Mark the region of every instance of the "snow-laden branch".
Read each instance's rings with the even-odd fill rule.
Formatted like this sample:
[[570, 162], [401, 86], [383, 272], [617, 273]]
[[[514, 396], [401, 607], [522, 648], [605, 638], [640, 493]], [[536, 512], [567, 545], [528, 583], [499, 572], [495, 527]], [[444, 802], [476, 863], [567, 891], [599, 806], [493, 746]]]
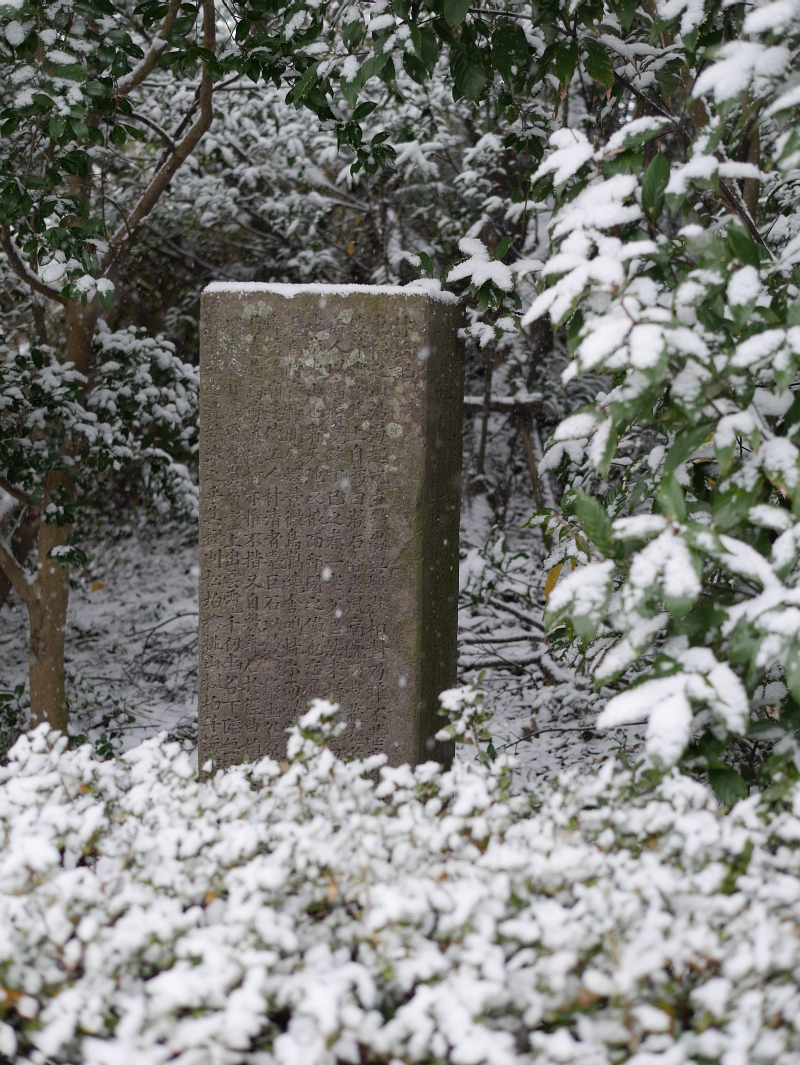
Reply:
[[152, 44], [141, 60], [130, 72], [120, 79], [117, 85], [117, 95], [127, 95], [144, 81], [154, 69], [161, 55], [168, 46], [167, 36], [178, 14], [181, 0], [170, 0], [169, 8], [164, 18], [160, 28]]
[[0, 231], [0, 244], [5, 252], [15, 273], [34, 291], [65, 306], [67, 301], [58, 290], [45, 283], [25, 262], [12, 236], [8, 226], [1, 226]]
[[[113, 237], [102, 263], [103, 273], [112, 274], [118, 270], [120, 261], [135, 242], [141, 229], [174, 175], [194, 150], [213, 120], [213, 109], [212, 105], [213, 85], [208, 66], [205, 62], [198, 94], [199, 114], [197, 118], [163, 164], [156, 171], [150, 183], [124, 224], [117, 231]], [[215, 46], [215, 10], [213, 0], [205, 0], [203, 5], [204, 17], [204, 36], [203, 47], [213, 53]]]

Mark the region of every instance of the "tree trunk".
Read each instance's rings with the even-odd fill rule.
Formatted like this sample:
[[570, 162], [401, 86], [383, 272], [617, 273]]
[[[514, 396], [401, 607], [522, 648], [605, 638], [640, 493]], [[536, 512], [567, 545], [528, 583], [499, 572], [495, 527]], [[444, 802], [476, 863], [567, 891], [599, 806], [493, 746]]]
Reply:
[[[74, 496], [74, 486], [66, 471], [48, 474], [45, 485], [45, 496], [38, 536], [38, 574], [30, 589], [28, 608], [30, 632], [29, 661], [29, 679], [32, 728], [44, 721], [67, 734], [69, 724], [66, 696], [64, 652], [64, 640], [69, 591], [69, 569], [46, 557], [52, 548], [65, 545], [71, 526], [44, 523], [44, 512], [55, 486], [65, 488], [71, 500]], [[95, 298], [85, 309], [76, 300], [68, 303], [66, 316], [67, 336], [65, 361], [73, 363], [78, 371], [88, 376], [91, 366], [91, 345], [101, 308]]]
[[[64, 641], [69, 589], [69, 569], [46, 557], [52, 548], [65, 545], [69, 529], [67, 525], [46, 524], [42, 516], [38, 538], [38, 575], [31, 588], [31, 595], [28, 605], [30, 633], [29, 652], [29, 673], [31, 716], [31, 728], [45, 721], [66, 734], [69, 726], [65, 686]], [[67, 487], [65, 474], [48, 477], [50, 491], [57, 484]]]
[[70, 301], [67, 307], [66, 318], [66, 340], [65, 361], [73, 363], [76, 370], [88, 377], [91, 361], [92, 342], [101, 311], [97, 298], [83, 308], [77, 300]]
[[[44, 722], [66, 733], [69, 725], [66, 696], [64, 653], [64, 640], [69, 591], [69, 569], [46, 557], [53, 547], [65, 546], [71, 526], [45, 523], [44, 514], [53, 491], [58, 486], [65, 489], [70, 499], [74, 499], [74, 485], [68, 473], [61, 471], [47, 474], [41, 520], [38, 532], [38, 574], [30, 589], [30, 595], [27, 602], [30, 628], [29, 675], [32, 727]], [[87, 376], [90, 372], [92, 340], [101, 309], [95, 298], [87, 307], [81, 307], [78, 301], [70, 301], [67, 307], [66, 324], [67, 328], [66, 361], [73, 363], [78, 371]]]

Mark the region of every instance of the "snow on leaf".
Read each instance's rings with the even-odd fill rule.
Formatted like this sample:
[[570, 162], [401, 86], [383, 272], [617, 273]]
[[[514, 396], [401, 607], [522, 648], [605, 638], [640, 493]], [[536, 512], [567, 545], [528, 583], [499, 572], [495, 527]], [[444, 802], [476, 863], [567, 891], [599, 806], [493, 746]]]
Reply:
[[553, 183], [557, 187], [562, 185], [579, 171], [581, 167], [593, 158], [595, 151], [583, 132], [566, 128], [555, 131], [551, 136], [549, 143], [554, 150], [539, 166], [531, 178], [532, 183], [549, 174], [553, 174]]
[[501, 261], [491, 259], [488, 249], [480, 240], [467, 237], [459, 240], [459, 248], [468, 258], [450, 270], [448, 276], [448, 282], [469, 278], [472, 284], [479, 287], [489, 280], [499, 288], [509, 292], [513, 287], [513, 280], [511, 269]]

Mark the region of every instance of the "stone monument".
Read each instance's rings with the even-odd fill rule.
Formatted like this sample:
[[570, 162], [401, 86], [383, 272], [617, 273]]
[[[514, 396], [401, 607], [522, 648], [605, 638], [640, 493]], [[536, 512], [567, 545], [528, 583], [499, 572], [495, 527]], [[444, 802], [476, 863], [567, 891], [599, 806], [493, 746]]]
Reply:
[[199, 746], [201, 763], [209, 757], [224, 765], [269, 756], [285, 758], [285, 730], [314, 697], [330, 696], [340, 703], [349, 728], [337, 743], [339, 751], [357, 754], [387, 753], [390, 764], [450, 758], [451, 749], [432, 740], [439, 726], [438, 694], [455, 680], [463, 358], [457, 335], [462, 313], [452, 295], [420, 288], [215, 283], [203, 292], [201, 333]]

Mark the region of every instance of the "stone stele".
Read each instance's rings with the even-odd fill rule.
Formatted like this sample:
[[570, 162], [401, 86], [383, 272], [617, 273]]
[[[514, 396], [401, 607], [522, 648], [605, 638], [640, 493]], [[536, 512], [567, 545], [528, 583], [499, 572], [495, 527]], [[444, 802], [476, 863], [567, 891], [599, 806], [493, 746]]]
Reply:
[[444, 721], [438, 714], [438, 694], [455, 680], [458, 547], [462, 436], [463, 354], [457, 336], [462, 314], [453, 296], [420, 288], [214, 283], [202, 295], [200, 455], [199, 757], [224, 765], [269, 756], [285, 759], [285, 731], [313, 698], [330, 696], [340, 704], [349, 728], [336, 743], [338, 751], [362, 756], [383, 751], [391, 764], [450, 758], [452, 751], [432, 738]]

